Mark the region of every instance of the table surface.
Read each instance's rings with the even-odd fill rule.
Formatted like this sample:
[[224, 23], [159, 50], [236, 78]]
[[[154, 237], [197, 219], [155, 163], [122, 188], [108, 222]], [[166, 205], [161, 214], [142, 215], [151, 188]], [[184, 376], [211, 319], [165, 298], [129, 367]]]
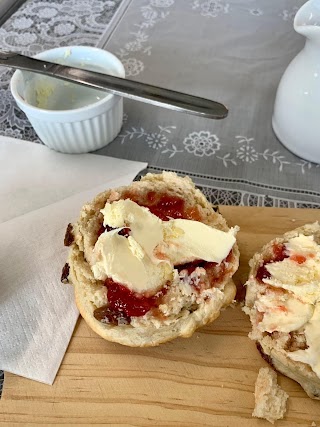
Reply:
[[[319, 180], [320, 166], [300, 159], [284, 148], [274, 135], [271, 122], [275, 94], [280, 79], [288, 64], [303, 47], [305, 39], [293, 30], [293, 19], [297, 10], [307, 0], [112, 0], [78, 1], [74, 0], [56, 0], [49, 3], [39, 0], [29, 0], [0, 27], [0, 37], [3, 48], [33, 55], [43, 50], [61, 45], [96, 45], [113, 52], [123, 61], [128, 78], [158, 85], [218, 100], [227, 104], [230, 109], [228, 119], [215, 121], [182, 114], [136, 102], [125, 101], [124, 124], [119, 136], [96, 154], [146, 161], [152, 170], [174, 170], [191, 176], [214, 204], [285, 207], [318, 208], [320, 204]], [[11, 72], [0, 68], [0, 134], [40, 142], [26, 117], [16, 106], [8, 88]]]
[[[226, 309], [216, 321], [199, 330], [189, 339], [181, 338], [154, 348], [130, 348], [105, 341], [91, 331], [83, 320], [79, 320], [54, 384], [49, 386], [11, 374], [6, 374], [3, 395], [0, 406], [0, 420], [6, 425], [12, 423], [46, 425], [101, 425], [105, 423], [114, 426], [183, 426], [266, 427], [271, 425], [266, 421], [251, 418], [254, 405], [254, 386], [259, 368], [267, 365], [248, 336], [251, 322], [238, 305]], [[230, 225], [240, 225], [238, 240], [241, 254], [240, 267], [235, 276], [235, 281], [240, 290], [248, 274], [248, 260], [262, 245], [279, 234], [317, 218], [317, 211], [308, 209], [289, 209], [222, 206], [221, 211]], [[320, 402], [309, 398], [297, 383], [279, 374], [278, 382], [289, 395], [288, 409], [285, 419], [275, 423], [280, 427], [312, 426], [312, 422], [320, 425]]]
[[[95, 0], [91, 1], [57, 0], [50, 2], [39, 0], [27, 0], [0, 28], [1, 48], [32, 55], [50, 48], [66, 45], [96, 45], [113, 52], [123, 61], [128, 78], [163, 86], [219, 100], [230, 107], [229, 118], [219, 122], [183, 115], [129, 101], [125, 102], [124, 125], [118, 138], [96, 154], [148, 161], [151, 173], [164, 169], [177, 171], [182, 175], [190, 175], [213, 204], [281, 207], [320, 208], [319, 166], [299, 159], [283, 147], [272, 132], [271, 123], [272, 109], [277, 86], [282, 74], [291, 60], [304, 46], [304, 38], [294, 32], [292, 24], [295, 13], [305, 0], [143, 0]], [[10, 93], [9, 84], [12, 72], [0, 66], [0, 135], [6, 135], [40, 143], [28, 120], [15, 104]], [[7, 13], [11, 6], [22, 2], [6, 0], [2, 14]]]
[[99, 46], [112, 51], [123, 61], [129, 78], [221, 101], [229, 107], [229, 116], [224, 120], [216, 121], [177, 113], [140, 103], [126, 102], [126, 121], [119, 138], [98, 153], [147, 161], [150, 167], [180, 171], [189, 175], [203, 188], [211, 201], [218, 204], [272, 206], [277, 207], [319, 207], [319, 166], [299, 159], [282, 146], [272, 130], [271, 121], [276, 90], [281, 77], [290, 62], [304, 46], [305, 39], [293, 30], [293, 20], [295, 13], [306, 0], [257, 0], [253, 1], [225, 0], [131, 0], [124, 16], [100, 41]]

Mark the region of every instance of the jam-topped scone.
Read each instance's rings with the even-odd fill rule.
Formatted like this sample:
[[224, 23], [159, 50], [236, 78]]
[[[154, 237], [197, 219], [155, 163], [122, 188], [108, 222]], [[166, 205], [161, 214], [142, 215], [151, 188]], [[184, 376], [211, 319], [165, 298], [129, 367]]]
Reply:
[[316, 222], [296, 229], [287, 233], [281, 238], [277, 238], [263, 247], [261, 253], [256, 253], [250, 262], [251, 271], [246, 285], [247, 289], [244, 310], [250, 317], [252, 325], [252, 331], [249, 335], [251, 339], [255, 340], [258, 348], [264, 358], [276, 369], [285, 375], [297, 381], [311, 398], [320, 399], [320, 225]]
[[219, 316], [220, 310], [230, 304], [235, 296], [235, 286], [231, 278], [238, 267], [239, 255], [235, 236], [238, 228], [229, 229], [224, 219], [212, 206], [188, 177], [182, 178], [169, 171], [161, 174], [148, 174], [139, 181], [127, 186], [101, 193], [90, 203], [83, 206], [79, 220], [74, 224], [68, 226], [65, 242], [70, 248], [68, 261], [63, 271], [63, 280], [71, 282], [74, 286], [77, 305], [83, 318], [94, 331], [105, 339], [130, 346], [154, 346], [180, 336], [189, 338], [197, 328], [212, 321]]

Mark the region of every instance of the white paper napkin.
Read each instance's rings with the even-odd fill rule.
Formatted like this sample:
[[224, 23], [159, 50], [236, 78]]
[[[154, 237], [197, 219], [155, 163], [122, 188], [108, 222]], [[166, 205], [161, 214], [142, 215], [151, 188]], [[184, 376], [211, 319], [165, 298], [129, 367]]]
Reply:
[[0, 223], [62, 199], [84, 190], [90, 189], [126, 174], [128, 175], [127, 179], [133, 178], [146, 164], [90, 154], [68, 155], [53, 151], [42, 145], [0, 136]]
[[[1, 208], [0, 231], [1, 240], [0, 247], [0, 369], [42, 382], [52, 384], [60, 365], [73, 331], [78, 316], [78, 312], [74, 303], [73, 288], [69, 285], [63, 285], [60, 281], [61, 270], [66, 260], [67, 248], [63, 248], [63, 239], [67, 224], [77, 218], [80, 209], [84, 202], [90, 200], [99, 192], [107, 188], [129, 184], [137, 174], [146, 167], [146, 163], [134, 162], [88, 154], [76, 156], [56, 153], [40, 145], [0, 137], [0, 204]], [[5, 212], [6, 206], [10, 206], [10, 212]], [[94, 182], [101, 185], [92, 188]], [[56, 201], [59, 196], [64, 200]]]

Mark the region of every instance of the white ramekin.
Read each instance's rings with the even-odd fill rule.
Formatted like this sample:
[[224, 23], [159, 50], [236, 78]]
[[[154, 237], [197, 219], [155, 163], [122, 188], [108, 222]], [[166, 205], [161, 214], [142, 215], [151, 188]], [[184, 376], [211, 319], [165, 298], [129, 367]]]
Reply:
[[[28, 82], [28, 92], [31, 87], [36, 87], [37, 79], [44, 78], [38, 74], [25, 72], [17, 70], [12, 77], [10, 86], [12, 94], [19, 107], [27, 116], [35, 131], [44, 144], [57, 151], [65, 153], [83, 153], [100, 149], [115, 139], [121, 129], [123, 117], [123, 97], [107, 94], [104, 98], [79, 108], [59, 110], [52, 110], [41, 108], [26, 101], [26, 82]], [[64, 64], [93, 70], [98, 67], [106, 72], [119, 77], [125, 77], [125, 70], [119, 59], [112, 54], [101, 49], [83, 46], [68, 46], [45, 51], [35, 56], [36, 58]], [[63, 84], [59, 80], [51, 78], [50, 84]]]

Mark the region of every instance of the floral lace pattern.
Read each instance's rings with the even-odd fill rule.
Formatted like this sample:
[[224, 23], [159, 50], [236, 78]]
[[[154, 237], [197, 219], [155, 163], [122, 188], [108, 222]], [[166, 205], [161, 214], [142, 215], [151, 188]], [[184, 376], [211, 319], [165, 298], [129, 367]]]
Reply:
[[[199, 11], [200, 15], [206, 17], [216, 18], [219, 16], [232, 12], [232, 6], [230, 6], [230, 3], [223, 0], [191, 0], [191, 6], [193, 10]], [[284, 21], [292, 22], [299, 7], [294, 6], [290, 9], [284, 9], [280, 12], [278, 16]], [[251, 8], [246, 10], [252, 15], [258, 17], [262, 16], [265, 12], [262, 8], [256, 7], [258, 8]]]
[[127, 143], [136, 145], [138, 151], [142, 150], [141, 143], [146, 143], [148, 147], [154, 150], [159, 150], [162, 154], [166, 154], [171, 158], [177, 154], [185, 152], [196, 157], [215, 157], [225, 168], [238, 166], [242, 163], [252, 164], [258, 160], [271, 163], [277, 167], [279, 172], [287, 172], [287, 168], [296, 168], [298, 173], [304, 174], [312, 169], [320, 169], [320, 164], [315, 164], [307, 161], [301, 160], [293, 162], [288, 159], [278, 150], [271, 150], [267, 148], [262, 151], [256, 148], [256, 143], [255, 138], [237, 135], [234, 142], [232, 151], [225, 152], [219, 137], [207, 130], [194, 131], [190, 133], [183, 139], [182, 144], [177, 144], [175, 133], [178, 127], [171, 125], [162, 126], [158, 125], [158, 129], [153, 131], [149, 132], [142, 128], [131, 127], [131, 129], [126, 129], [119, 137], [121, 144]]
[[262, 10], [259, 8], [252, 8], [254, 9], [249, 9], [249, 13], [254, 16], [257, 16], [258, 17], [264, 14], [263, 10]]
[[[73, 45], [86, 45], [95, 46], [105, 30], [106, 26], [113, 16], [122, 0], [79, 0], [57, 0], [53, 1], [29, 0], [20, 7], [3, 25], [0, 29], [0, 39], [2, 49], [20, 52], [29, 56], [33, 56], [41, 51], [60, 46]], [[18, 108], [14, 102], [8, 86], [13, 72], [0, 66], [0, 134], [33, 141], [40, 142], [38, 138], [25, 115]]]
[[284, 20], [282, 21], [288, 21], [292, 22], [299, 8], [295, 6], [290, 9], [289, 10], [285, 9], [281, 12], [279, 16]]
[[[150, 57], [152, 48], [148, 43], [150, 35], [149, 34], [149, 30], [162, 20], [166, 19], [170, 13], [170, 8], [175, 4], [175, 0], [150, 0], [147, 4], [140, 7], [140, 22], [134, 24], [134, 28], [138, 31], [133, 31], [129, 33], [130, 39], [121, 48], [116, 51], [116, 55], [121, 59], [126, 71], [126, 77], [136, 76], [143, 72], [145, 67], [142, 56], [146, 55]], [[132, 55], [139, 53], [141, 55], [139, 59]]]
[[207, 16], [215, 18], [221, 14], [225, 13], [223, 14], [229, 13], [230, 4], [226, 2], [221, 0], [208, 0], [204, 1], [198, 0], [194, 0], [192, 5], [192, 9], [196, 10], [199, 9], [202, 16]]
[[208, 131], [201, 131], [199, 132], [192, 132], [184, 139], [183, 144], [187, 152], [192, 153], [196, 156], [200, 157], [213, 155], [219, 150], [221, 145], [218, 141], [219, 141], [218, 137], [214, 134], [212, 134]]

